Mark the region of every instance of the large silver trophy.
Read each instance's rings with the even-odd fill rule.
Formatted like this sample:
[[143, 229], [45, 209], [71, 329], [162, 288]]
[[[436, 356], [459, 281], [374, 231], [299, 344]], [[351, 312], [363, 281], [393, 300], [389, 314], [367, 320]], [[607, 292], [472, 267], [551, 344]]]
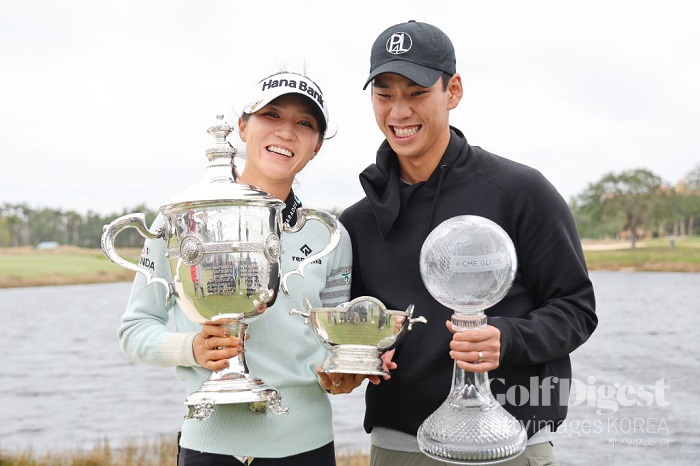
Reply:
[[[116, 264], [145, 276], [147, 283], [158, 282], [166, 288], [168, 302], [174, 297], [188, 317], [197, 324], [224, 318], [235, 319], [227, 327], [244, 342], [244, 350], [240, 355], [230, 359], [228, 368], [214, 373], [199, 389], [188, 397], [185, 403], [189, 408], [185, 418], [201, 420], [209, 418], [216, 404], [249, 403], [253, 411], [263, 411], [267, 405], [274, 414], [286, 414], [278, 391], [250, 374], [245, 361], [245, 341], [247, 325], [273, 304], [279, 289], [287, 293], [287, 278], [294, 273], [303, 276], [303, 267], [329, 253], [337, 246], [340, 236], [337, 220], [326, 212], [304, 208], [298, 209], [298, 220], [293, 228], [281, 222], [284, 202], [251, 186], [237, 183], [234, 163], [235, 149], [225, 140], [233, 128], [219, 115], [216, 122], [207, 131], [217, 139], [214, 145], [205, 152], [209, 161], [204, 178], [198, 183], [175, 196], [160, 209], [165, 225], [155, 231], [149, 231], [142, 213], [123, 215], [105, 226], [102, 238], [102, 248], [106, 256]], [[154, 277], [150, 271], [123, 259], [115, 250], [114, 241], [117, 235], [126, 228], [133, 228], [145, 238], [161, 238], [167, 245], [166, 258], [170, 264], [171, 280]], [[280, 277], [281, 233], [296, 233], [310, 219], [322, 222], [330, 232], [330, 241], [320, 252], [311, 255], [299, 263], [296, 269]]]
[[314, 333], [331, 352], [330, 357], [325, 360], [322, 366], [322, 372], [374, 375], [389, 375], [388, 371], [383, 368], [382, 354], [396, 347], [415, 322], [427, 322], [424, 317], [413, 318], [413, 304], [409, 305], [406, 311], [388, 310], [381, 301], [373, 297], [362, 296], [332, 308], [314, 308], [306, 298], [304, 299], [306, 311], [292, 310], [291, 314], [302, 315], [310, 326]]
[[[483, 217], [466, 215], [448, 219], [436, 227], [424, 242], [420, 256], [420, 272], [426, 288], [437, 301], [455, 311], [451, 319], [454, 328], [459, 331], [468, 331], [485, 327], [487, 320], [484, 310], [499, 302], [511, 287], [517, 267], [517, 258], [513, 244], [506, 232], [495, 223]], [[527, 437], [522, 424], [503, 408], [492, 395], [487, 373], [466, 372], [455, 363], [451, 390], [445, 402], [421, 424], [417, 434], [420, 449], [427, 455], [440, 461], [462, 464], [493, 464], [513, 459], [525, 449]]]

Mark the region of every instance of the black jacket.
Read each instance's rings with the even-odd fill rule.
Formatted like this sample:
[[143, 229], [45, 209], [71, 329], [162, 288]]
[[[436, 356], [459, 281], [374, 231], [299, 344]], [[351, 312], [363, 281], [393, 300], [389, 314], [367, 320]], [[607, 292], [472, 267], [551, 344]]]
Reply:
[[405, 310], [410, 303], [415, 304], [414, 316], [425, 316], [429, 323], [415, 325], [397, 349], [394, 360], [398, 365], [390, 380], [367, 386], [364, 428], [368, 433], [376, 425], [415, 435], [419, 426], [446, 398], [450, 390], [453, 366], [448, 350], [452, 335], [444, 325], [454, 312], [436, 301], [424, 287], [419, 270], [420, 249], [429, 232], [443, 221], [457, 215], [479, 215], [498, 223], [513, 239], [518, 257], [518, 268], [512, 288], [503, 300], [486, 311], [489, 323], [501, 331], [501, 366], [489, 373], [492, 392], [510, 413], [523, 422], [530, 436], [548, 423], [555, 429], [566, 416], [571, 365], [568, 354], [587, 340], [597, 325], [594, 296], [576, 228], [569, 207], [552, 185], [536, 170], [469, 145], [460, 130], [451, 127], [451, 140], [439, 165], [427, 181], [408, 186], [401, 181], [397, 157], [385, 140], [377, 153], [377, 161], [362, 172], [359, 179], [367, 196], [344, 211], [340, 219], [350, 234], [353, 246], [352, 297], [367, 295], [377, 297], [390, 309]]

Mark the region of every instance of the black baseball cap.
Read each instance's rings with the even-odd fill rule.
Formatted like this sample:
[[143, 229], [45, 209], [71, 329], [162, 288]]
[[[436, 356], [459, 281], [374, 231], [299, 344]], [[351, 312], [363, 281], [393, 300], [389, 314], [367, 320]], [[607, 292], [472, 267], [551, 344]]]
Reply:
[[412, 20], [389, 27], [379, 35], [372, 46], [370, 65], [370, 74], [363, 89], [378, 75], [384, 73], [395, 73], [403, 76], [424, 87], [430, 87], [436, 83], [440, 75], [444, 72], [451, 76], [456, 73], [456, 59], [453, 44], [447, 35], [438, 28], [429, 24]]

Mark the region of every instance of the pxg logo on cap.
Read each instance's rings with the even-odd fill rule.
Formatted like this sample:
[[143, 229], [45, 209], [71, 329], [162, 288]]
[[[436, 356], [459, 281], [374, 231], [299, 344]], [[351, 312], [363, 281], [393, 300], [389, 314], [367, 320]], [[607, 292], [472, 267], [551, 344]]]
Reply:
[[411, 49], [412, 45], [412, 40], [409, 34], [404, 32], [396, 32], [390, 36], [386, 43], [386, 51], [394, 55], [399, 55], [407, 52]]
[[432, 87], [444, 72], [449, 76], [456, 74], [456, 59], [453, 44], [444, 32], [432, 25], [411, 20], [407, 22], [394, 25], [382, 32], [376, 39], [372, 46], [370, 60], [370, 74], [365, 83], [364, 88], [376, 77], [383, 73], [393, 73], [401, 75], [423, 87]]

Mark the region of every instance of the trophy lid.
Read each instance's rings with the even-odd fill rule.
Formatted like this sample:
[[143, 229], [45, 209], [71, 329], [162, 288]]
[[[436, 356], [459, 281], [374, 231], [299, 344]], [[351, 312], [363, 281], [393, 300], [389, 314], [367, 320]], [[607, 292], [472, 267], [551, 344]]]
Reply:
[[216, 122], [206, 131], [216, 138], [214, 145], [206, 150], [206, 155], [209, 161], [204, 177], [197, 183], [172, 197], [161, 209], [165, 211], [178, 210], [182, 208], [190, 209], [200, 206], [227, 205], [249, 205], [280, 206], [285, 203], [270, 194], [262, 191], [253, 186], [236, 182], [234, 158], [237, 152], [226, 139], [234, 128], [224, 120], [224, 115], [216, 115]]

